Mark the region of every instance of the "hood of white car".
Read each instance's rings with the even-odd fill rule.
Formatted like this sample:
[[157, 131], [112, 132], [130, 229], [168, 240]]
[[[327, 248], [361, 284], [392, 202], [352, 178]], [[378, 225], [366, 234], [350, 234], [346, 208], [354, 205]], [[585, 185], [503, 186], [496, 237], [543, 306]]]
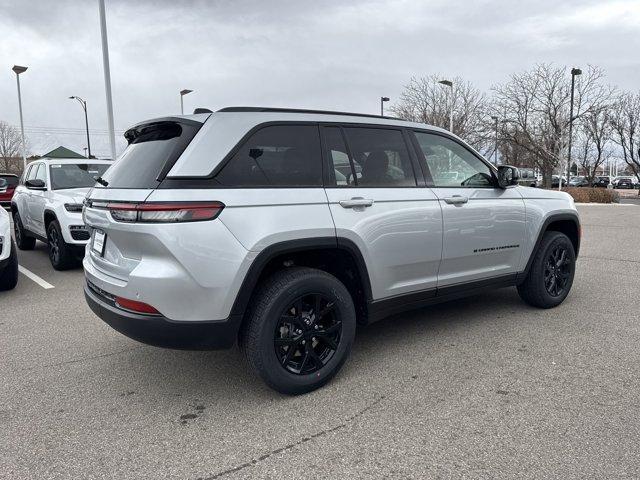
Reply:
[[87, 194], [91, 188], [89, 187], [82, 188], [78, 188], [59, 190], [54, 190], [54, 194], [59, 201], [66, 203], [71, 203], [82, 204]]

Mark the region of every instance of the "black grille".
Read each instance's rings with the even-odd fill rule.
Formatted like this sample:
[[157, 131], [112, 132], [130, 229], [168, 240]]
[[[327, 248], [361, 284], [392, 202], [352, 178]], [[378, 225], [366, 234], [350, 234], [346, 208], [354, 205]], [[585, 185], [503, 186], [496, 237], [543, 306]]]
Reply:
[[79, 241], [85, 241], [90, 239], [90, 234], [87, 230], [73, 229], [75, 230], [71, 230], [71, 235], [74, 240]]

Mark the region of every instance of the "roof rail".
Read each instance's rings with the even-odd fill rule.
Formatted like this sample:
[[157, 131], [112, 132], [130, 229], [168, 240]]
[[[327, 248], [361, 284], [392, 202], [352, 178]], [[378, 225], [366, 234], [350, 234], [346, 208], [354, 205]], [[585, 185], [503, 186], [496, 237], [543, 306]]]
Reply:
[[398, 118], [393, 117], [370, 114], [348, 112], [302, 109], [286, 108], [264, 107], [248, 107], [226, 107], [218, 110], [217, 112], [268, 112], [291, 113], [316, 114], [331, 115], [357, 116], [358, 117], [381, 118], [392, 120], [403, 120]]

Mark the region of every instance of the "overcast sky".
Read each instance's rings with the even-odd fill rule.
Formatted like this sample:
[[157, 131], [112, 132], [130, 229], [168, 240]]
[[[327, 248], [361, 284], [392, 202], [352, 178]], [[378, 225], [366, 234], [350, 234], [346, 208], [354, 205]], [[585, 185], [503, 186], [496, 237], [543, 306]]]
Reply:
[[[185, 112], [199, 106], [214, 109], [232, 105], [286, 106], [377, 113], [381, 94], [396, 99], [410, 77], [437, 74], [467, 78], [484, 90], [507, 79], [511, 73], [527, 69], [540, 61], [572, 66], [599, 65], [606, 70], [608, 81], [626, 90], [640, 90], [640, 0], [484, 0], [466, 1], [444, 0], [383, 1], [225, 0], [195, 1], [107, 0], [107, 17], [116, 130], [120, 133], [133, 123], [147, 118], [179, 113], [179, 91], [187, 87], [195, 92], [185, 97]], [[19, 125], [14, 63], [30, 67], [21, 77], [24, 115], [33, 154], [63, 144], [82, 153], [84, 121], [81, 106], [67, 97], [75, 94], [88, 100], [94, 155], [109, 156], [98, 10], [98, 0], [0, 0], [0, 69], [0, 120]]]

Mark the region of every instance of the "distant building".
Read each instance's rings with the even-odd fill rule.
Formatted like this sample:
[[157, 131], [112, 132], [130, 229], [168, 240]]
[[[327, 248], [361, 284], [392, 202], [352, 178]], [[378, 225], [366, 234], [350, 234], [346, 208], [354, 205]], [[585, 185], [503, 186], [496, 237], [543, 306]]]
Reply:
[[76, 159], [85, 159], [86, 157], [67, 148], [63, 146], [60, 146], [49, 152], [42, 155], [42, 158], [54, 158], [67, 159], [71, 158]]

